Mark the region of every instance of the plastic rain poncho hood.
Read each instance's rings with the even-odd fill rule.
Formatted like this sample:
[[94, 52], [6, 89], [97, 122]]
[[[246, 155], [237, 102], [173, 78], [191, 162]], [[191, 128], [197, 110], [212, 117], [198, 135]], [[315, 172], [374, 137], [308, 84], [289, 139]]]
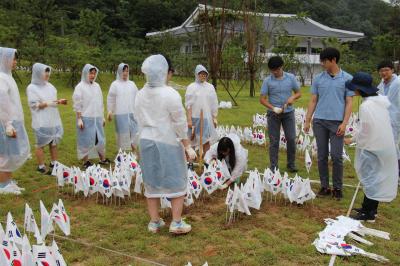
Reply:
[[91, 69], [96, 69], [96, 75], [93, 81], [94, 82], [96, 81], [98, 74], [99, 71], [98, 68], [93, 65], [89, 64], [86, 64], [83, 69], [82, 72], [81, 77], [81, 81], [83, 81], [87, 83], [90, 83], [89, 78], [89, 74]]
[[200, 72], [204, 72], [208, 74], [207, 75], [209, 74], [206, 68], [202, 65], [197, 65], [195, 69], [195, 81], [199, 83], [203, 83], [199, 80], [199, 76]]
[[144, 74], [145, 74], [148, 87], [157, 87], [161, 86], [166, 85], [167, 80], [168, 68], [168, 64], [165, 58], [161, 55], [153, 55], [147, 58], [146, 58], [142, 65], [141, 69]]

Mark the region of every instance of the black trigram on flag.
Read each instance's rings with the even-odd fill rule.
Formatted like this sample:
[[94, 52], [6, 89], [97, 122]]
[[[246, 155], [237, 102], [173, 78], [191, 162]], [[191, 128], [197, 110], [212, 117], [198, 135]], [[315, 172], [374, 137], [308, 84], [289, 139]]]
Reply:
[[8, 241], [3, 241], [2, 245], [7, 247], [8, 245]]
[[37, 257], [42, 259], [46, 258], [46, 252], [39, 252], [37, 256]]

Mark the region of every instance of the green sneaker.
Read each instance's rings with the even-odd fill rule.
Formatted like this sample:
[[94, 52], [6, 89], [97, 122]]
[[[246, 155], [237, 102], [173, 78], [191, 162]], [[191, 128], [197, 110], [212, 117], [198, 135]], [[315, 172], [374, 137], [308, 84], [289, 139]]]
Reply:
[[148, 231], [153, 233], [157, 233], [159, 232], [161, 228], [165, 226], [165, 223], [161, 217], [158, 222], [154, 222], [150, 221], [148, 225]]
[[169, 228], [169, 232], [175, 234], [186, 234], [190, 232], [191, 230], [191, 225], [187, 224], [182, 218], [181, 221], [178, 222], [172, 221]]

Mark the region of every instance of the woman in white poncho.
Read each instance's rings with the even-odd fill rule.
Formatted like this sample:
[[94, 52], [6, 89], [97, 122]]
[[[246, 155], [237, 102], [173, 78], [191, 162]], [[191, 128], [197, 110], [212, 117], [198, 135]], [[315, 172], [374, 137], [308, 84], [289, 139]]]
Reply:
[[65, 99], [57, 100], [57, 90], [52, 84], [48, 82], [50, 76], [51, 70], [49, 66], [39, 63], [35, 63], [32, 68], [32, 76], [31, 83], [27, 88], [27, 92], [28, 104], [30, 108], [32, 116], [32, 127], [34, 131], [36, 139], [36, 155], [38, 162], [38, 166], [37, 170], [42, 173], [46, 173], [46, 168], [44, 162], [44, 153], [43, 148], [49, 144], [49, 147], [51, 158], [50, 168], [52, 169], [57, 159], [57, 147], [63, 135], [63, 129], [61, 120], [57, 105], [60, 104], [68, 104]]
[[352, 217], [355, 219], [374, 222], [379, 202], [389, 202], [396, 198], [397, 193], [398, 173], [397, 155], [391, 123], [388, 109], [390, 102], [386, 96], [377, 95], [378, 89], [372, 86], [372, 78], [369, 74], [362, 72], [358, 72], [353, 77], [352, 81], [346, 82], [346, 87], [350, 90], [355, 91], [355, 96], [363, 96], [363, 101], [360, 107], [359, 114], [360, 121], [354, 139], [346, 139], [346, 144], [350, 144], [352, 141], [356, 141], [356, 146], [355, 169], [364, 189], [364, 200], [361, 209], [355, 209], [358, 213]]
[[83, 69], [81, 81], [75, 88], [73, 95], [73, 105], [77, 120], [77, 142], [78, 159], [83, 159], [85, 169], [93, 164], [88, 160], [90, 159], [100, 157], [100, 164], [109, 164], [110, 162], [105, 156], [105, 136], [104, 131], [105, 121], [104, 116], [103, 95], [99, 84], [95, 82], [98, 74], [98, 69], [94, 66], [90, 64], [86, 64]]
[[135, 142], [135, 137], [137, 133], [137, 123], [134, 116], [134, 107], [136, 95], [138, 90], [135, 83], [129, 80], [129, 65], [122, 63], [118, 65], [116, 80], [111, 84], [107, 98], [108, 120], [111, 121], [114, 114], [117, 137], [117, 144], [120, 149], [124, 150], [128, 150], [130, 149], [135, 150], [136, 143]]
[[214, 86], [207, 82], [208, 72], [205, 67], [201, 65], [197, 65], [195, 69], [195, 81], [188, 86], [185, 97], [185, 104], [187, 111], [188, 126], [189, 130], [188, 131], [189, 137], [192, 141], [192, 146], [198, 147], [200, 144], [200, 121], [201, 111], [203, 111], [203, 127], [202, 142], [204, 155], [210, 147], [211, 142], [215, 140], [217, 135], [215, 128], [217, 125], [218, 105], [218, 101]]
[[213, 160], [217, 159], [221, 161], [224, 160], [227, 166], [231, 177], [225, 184], [221, 185], [220, 188], [224, 189], [232, 183], [236, 181], [240, 181], [240, 178], [247, 169], [248, 157], [248, 152], [240, 143], [240, 139], [237, 135], [233, 134], [229, 134], [228, 136], [222, 138], [216, 143], [212, 145], [205, 155], [204, 159], [206, 163], [210, 164]]
[[146, 84], [138, 93], [135, 103], [135, 113], [139, 127], [140, 164], [142, 169], [143, 179], [149, 214], [151, 219], [147, 229], [151, 232], [158, 232], [165, 224], [159, 216], [160, 197], [166, 197], [171, 200], [172, 210], [172, 220], [169, 231], [176, 234], [186, 233], [191, 230], [191, 226], [185, 223], [181, 218], [184, 199], [187, 189], [187, 170], [185, 154], [192, 160], [196, 157], [194, 150], [190, 146], [186, 133], [187, 125], [185, 113], [179, 93], [167, 85], [167, 76], [169, 67], [164, 55], [154, 55], [149, 57], [143, 62], [142, 71], [146, 77]]
[[23, 165], [30, 155], [30, 147], [28, 138], [24, 124], [24, 116], [18, 88], [16, 83], [12, 76], [12, 70], [15, 69], [17, 62], [17, 53], [16, 49], [0, 47], [0, 194], [7, 193], [20, 194], [23, 189], [17, 186], [16, 182], [12, 181], [12, 172], [16, 170]]

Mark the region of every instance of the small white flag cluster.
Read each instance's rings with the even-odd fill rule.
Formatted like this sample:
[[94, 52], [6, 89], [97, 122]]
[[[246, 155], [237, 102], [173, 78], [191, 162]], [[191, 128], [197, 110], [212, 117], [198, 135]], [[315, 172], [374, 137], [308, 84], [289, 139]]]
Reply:
[[243, 128], [239, 126], [236, 127], [232, 125], [233, 126], [218, 126], [216, 129], [219, 139], [220, 139], [229, 135], [229, 134], [233, 134], [237, 135], [240, 139], [241, 142], [247, 143], [255, 145], [265, 145], [266, 141], [266, 137], [265, 132], [263, 129], [252, 129], [251, 127], [247, 127]]
[[[184, 266], [193, 266], [191, 262], [189, 262]], [[208, 262], [206, 262], [201, 266], [208, 266]]]
[[361, 237], [362, 236], [371, 235], [389, 240], [390, 238], [389, 234], [385, 232], [365, 227], [358, 221], [344, 216], [340, 216], [335, 219], [325, 219], [326, 226], [324, 230], [319, 233], [313, 244], [320, 253], [343, 256], [360, 255], [365, 256], [378, 261], [389, 261], [385, 257], [372, 253], [367, 252], [360, 248], [346, 243], [345, 238], [347, 236], [361, 243], [371, 246], [373, 243]]
[[110, 169], [108, 170], [97, 165], [90, 166], [85, 171], [81, 171], [78, 167], [68, 167], [59, 162], [56, 162], [52, 172], [52, 175], [56, 177], [59, 188], [68, 185], [74, 186], [74, 194], [83, 193], [84, 197], [88, 197], [98, 193], [107, 198], [114, 196], [120, 198], [130, 197], [131, 191], [132, 178], [136, 176], [134, 191], [141, 194], [142, 190], [141, 188], [142, 180], [140, 167], [134, 154], [130, 153], [125, 153], [120, 150], [116, 157], [114, 169]]
[[[43, 265], [54, 266], [65, 266], [67, 265], [54, 239], [51, 246], [47, 246], [43, 243], [47, 233], [44, 235], [40, 233], [31, 208], [26, 203], [25, 208], [25, 215], [24, 228], [25, 232], [33, 232], [36, 239], [37, 245], [31, 245], [26, 234], [22, 236], [21, 232], [18, 228], [10, 212], [7, 214], [7, 221], [6, 230], [4, 230], [0, 223], [0, 239], [1, 243], [0, 254], [0, 265], [7, 265], [18, 266], [16, 265], [29, 266]], [[44, 217], [42, 212], [41, 228], [49, 229], [49, 223], [52, 227], [53, 220], [67, 236], [70, 232], [69, 218], [65, 211], [65, 209], [61, 200], [59, 200], [58, 204], [54, 204], [51, 213]], [[43, 202], [40, 202], [42, 211]]]
[[[204, 170], [201, 176], [198, 176], [196, 172], [188, 168], [188, 175], [187, 192], [184, 201], [185, 206], [189, 206], [193, 204], [195, 199], [199, 199], [199, 198], [204, 190], [210, 195], [214, 192], [231, 177], [227, 166], [225, 161], [214, 160], [208, 167], [204, 167]], [[170, 199], [166, 197], [161, 197], [161, 209], [171, 208], [171, 204]]]
[[[66, 212], [65, 208], [61, 199], [60, 198], [58, 204], [54, 203], [50, 212], [48, 212], [42, 201], [40, 201], [41, 223], [41, 238], [44, 240], [48, 234], [54, 231], [53, 223], [57, 225], [60, 229], [66, 236], [70, 235], [70, 218]], [[30, 208], [26, 204], [26, 210]], [[25, 219], [27, 218], [27, 214], [25, 212]]]
[[289, 178], [286, 172], [282, 176], [277, 168], [274, 172], [267, 168], [262, 175], [256, 170], [250, 172], [249, 176], [245, 183], [239, 186], [235, 184], [234, 190], [228, 189], [227, 197], [225, 202], [228, 207], [229, 212], [239, 211], [250, 215], [249, 207], [259, 210], [262, 200], [262, 192], [268, 192], [273, 194], [271, 195], [276, 195], [281, 192], [286, 200], [287, 198], [291, 203], [294, 202], [298, 204], [302, 204], [308, 200], [312, 200], [316, 197], [311, 188], [310, 180], [301, 178], [297, 175], [293, 178]]
[[231, 109], [232, 107], [232, 103], [229, 101], [221, 101], [219, 104], [219, 108], [222, 109]]

